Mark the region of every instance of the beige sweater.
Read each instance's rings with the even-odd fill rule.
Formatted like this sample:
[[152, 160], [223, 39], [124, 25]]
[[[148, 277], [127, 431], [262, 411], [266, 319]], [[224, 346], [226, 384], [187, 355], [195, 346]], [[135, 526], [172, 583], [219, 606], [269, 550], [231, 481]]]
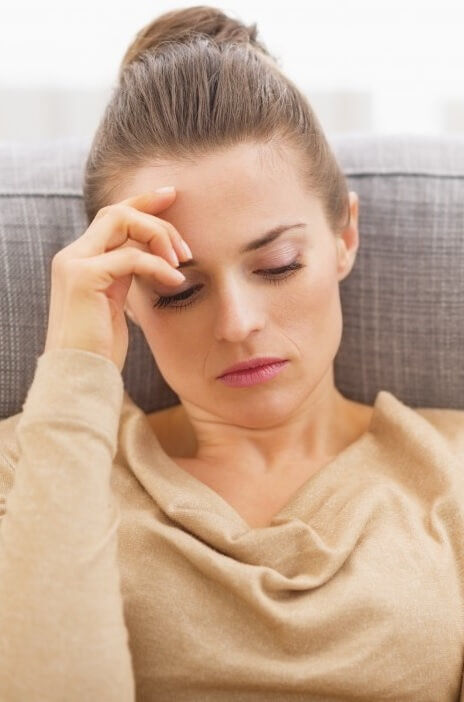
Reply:
[[21, 413], [0, 421], [0, 702], [333, 702], [338, 701], [455, 702], [464, 700], [462, 684], [464, 627], [464, 410], [411, 409], [386, 390], [378, 392], [370, 429], [315, 475], [310, 477], [268, 527], [251, 529], [220, 495], [179, 467], [164, 451], [145, 414], [128, 396], [116, 365], [97, 354], [68, 348], [41, 355]]

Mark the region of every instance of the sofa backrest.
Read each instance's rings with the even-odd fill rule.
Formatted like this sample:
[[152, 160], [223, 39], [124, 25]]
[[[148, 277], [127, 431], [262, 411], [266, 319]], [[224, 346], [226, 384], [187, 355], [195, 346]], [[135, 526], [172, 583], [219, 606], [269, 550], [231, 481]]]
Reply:
[[[360, 244], [354, 268], [340, 286], [343, 320], [343, 337], [334, 364], [336, 386], [345, 397], [372, 405], [378, 389], [387, 389], [410, 406], [464, 408], [464, 138], [453, 136], [385, 135], [352, 133], [327, 138], [347, 178], [349, 189], [358, 192]], [[20, 412], [35, 371], [37, 358], [43, 353], [48, 321], [51, 261], [56, 252], [86, 231], [82, 191], [83, 168], [91, 141], [80, 138], [64, 138], [40, 143], [0, 142], [0, 419]], [[123, 375], [125, 388], [134, 401], [147, 413], [179, 403], [179, 399], [161, 375], [140, 329], [127, 317], [130, 336], [129, 348]]]

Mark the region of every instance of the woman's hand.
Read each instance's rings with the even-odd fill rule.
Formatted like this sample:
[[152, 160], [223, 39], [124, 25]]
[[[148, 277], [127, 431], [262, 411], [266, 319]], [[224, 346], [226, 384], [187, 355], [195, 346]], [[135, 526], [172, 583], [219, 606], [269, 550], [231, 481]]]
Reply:
[[[55, 254], [52, 263], [51, 297], [45, 351], [61, 348], [75, 348], [91, 351], [112, 360], [122, 372], [127, 353], [129, 336], [124, 312], [125, 300], [131, 284], [133, 274], [151, 276], [166, 284], [177, 285], [186, 278], [173, 267], [178, 265], [175, 254], [182, 260], [190, 258], [183, 248], [181, 237], [173, 225], [153, 215], [171, 205], [177, 193], [172, 191], [145, 193], [102, 208], [83, 235]], [[149, 253], [132, 246], [123, 246], [128, 239], [148, 245]]]

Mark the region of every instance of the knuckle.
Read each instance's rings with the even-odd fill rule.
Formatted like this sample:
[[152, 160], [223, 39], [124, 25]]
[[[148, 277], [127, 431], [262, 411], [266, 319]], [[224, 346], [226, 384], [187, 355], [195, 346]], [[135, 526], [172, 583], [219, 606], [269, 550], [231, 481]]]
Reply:
[[68, 259], [67, 260], [63, 259], [59, 265], [55, 270], [60, 277], [67, 281], [71, 280], [75, 269], [74, 262]]
[[95, 217], [95, 220], [99, 219], [104, 216], [108, 214], [108, 212], [110, 212], [114, 206], [112, 205], [108, 205], [101, 208], [98, 211]]
[[116, 203], [109, 205], [105, 206], [98, 211], [95, 220], [105, 217], [117, 220], [127, 217], [131, 210], [132, 209], [125, 204], [121, 203]]
[[121, 203], [115, 203], [114, 205], [110, 206], [110, 213], [115, 214], [115, 216], [120, 217], [125, 217], [130, 213], [132, 208], [131, 209], [128, 205]]
[[70, 256], [68, 252], [62, 250], [56, 254], [52, 260], [52, 270], [53, 274], [68, 281], [73, 279], [74, 275], [78, 275], [78, 270], [81, 266], [82, 263], [80, 259]]
[[61, 269], [64, 264], [66, 257], [65, 251], [66, 250], [62, 249], [56, 253], [55, 254], [52, 259], [51, 264], [52, 270], [57, 270]]

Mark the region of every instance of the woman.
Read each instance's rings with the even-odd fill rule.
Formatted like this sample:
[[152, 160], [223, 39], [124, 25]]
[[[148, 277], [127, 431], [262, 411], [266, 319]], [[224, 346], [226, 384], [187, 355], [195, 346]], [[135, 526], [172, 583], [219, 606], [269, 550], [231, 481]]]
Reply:
[[[334, 386], [333, 362], [343, 334], [339, 284], [352, 270], [358, 246], [358, 197], [347, 186], [310, 105], [256, 38], [256, 25], [248, 27], [213, 7], [197, 6], [164, 14], [141, 31], [124, 56], [119, 80], [91, 147], [85, 173], [84, 196], [89, 228], [54, 258], [47, 340], [22, 412], [1, 422], [3, 506], [0, 561], [0, 694], [1, 700], [196, 701], [381, 700], [454, 701], [460, 693], [463, 643], [462, 590], [464, 413], [454, 410], [410, 409], [385, 390], [378, 393], [373, 407], [346, 399]], [[146, 416], [124, 390], [121, 374], [127, 353], [128, 333], [124, 313], [140, 326], [163, 377], [181, 399], [178, 406]], [[237, 363], [256, 369], [230, 372]]]

